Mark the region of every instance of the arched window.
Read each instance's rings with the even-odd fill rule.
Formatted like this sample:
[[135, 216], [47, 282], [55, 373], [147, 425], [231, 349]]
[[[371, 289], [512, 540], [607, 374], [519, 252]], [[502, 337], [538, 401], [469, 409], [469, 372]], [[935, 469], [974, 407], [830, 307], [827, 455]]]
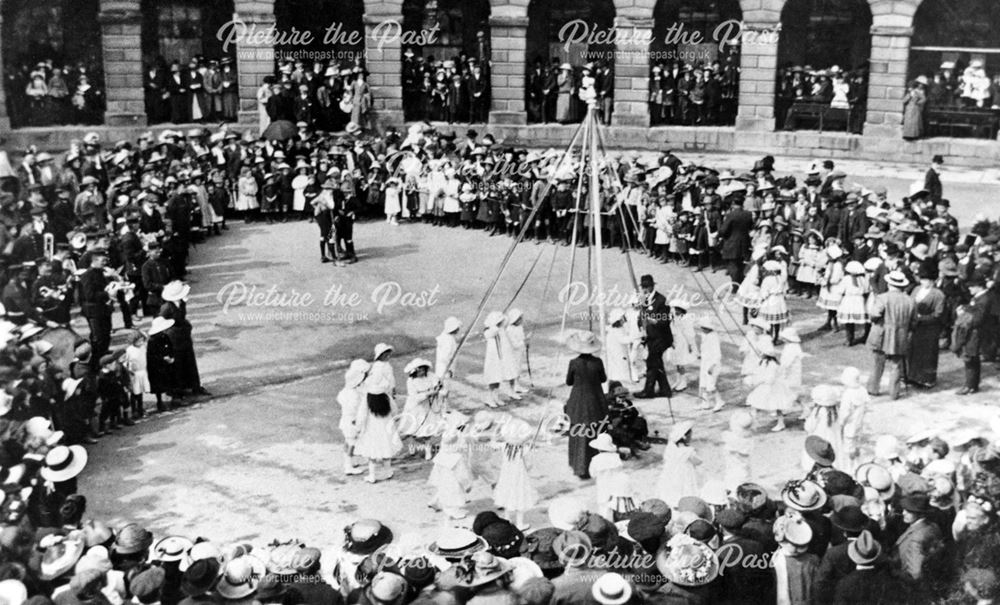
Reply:
[[866, 0], [788, 0], [782, 12], [778, 54], [777, 88], [775, 98], [775, 112], [778, 128], [836, 130], [860, 133], [864, 122], [868, 81], [868, 61], [870, 56], [872, 16]]
[[142, 19], [142, 48], [147, 119], [150, 123], [235, 120], [239, 95], [236, 77], [235, 47], [224, 53], [219, 33], [233, 17], [233, 0], [144, 0], [141, 5]]
[[491, 58], [489, 21], [490, 9], [488, 0], [405, 0], [403, 4], [403, 57], [401, 69], [404, 114], [407, 120], [435, 120], [453, 122], [483, 122], [487, 120], [490, 103], [490, 62]]
[[650, 120], [652, 125], [713, 125], [734, 123], [737, 110], [739, 74], [739, 46], [726, 43], [732, 35], [726, 31], [736, 32], [743, 17], [738, 0], [659, 0], [655, 6], [652, 39], [650, 46]]
[[104, 104], [104, 85], [101, 29], [98, 20], [99, 0], [8, 0], [3, 2], [3, 57], [8, 115], [13, 127], [79, 123], [96, 124], [103, 122]]
[[613, 95], [615, 47], [613, 30], [615, 17], [614, 3], [610, 0], [532, 0], [529, 5], [526, 50], [527, 69], [526, 88], [526, 104], [529, 122], [553, 122], [568, 123], [581, 121], [586, 112], [586, 104], [579, 99], [579, 87], [593, 85], [599, 96], [606, 99], [601, 116], [605, 123], [610, 122]]
[[923, 118], [927, 136], [969, 136], [995, 139], [1000, 118], [1000, 4], [994, 0], [968, 0], [958, 3], [941, 0], [923, 0], [915, 14], [908, 75], [912, 85], [917, 81], [924, 84], [927, 101]]

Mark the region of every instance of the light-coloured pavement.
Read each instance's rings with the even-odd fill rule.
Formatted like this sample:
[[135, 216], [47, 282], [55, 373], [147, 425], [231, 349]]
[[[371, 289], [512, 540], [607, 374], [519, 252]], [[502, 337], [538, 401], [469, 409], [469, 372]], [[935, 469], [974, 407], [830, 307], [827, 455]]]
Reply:
[[[476, 232], [419, 225], [360, 224], [356, 231], [361, 263], [342, 268], [318, 263], [317, 226], [304, 222], [271, 225], [235, 223], [224, 235], [198, 247], [193, 253], [191, 313], [203, 376], [215, 399], [144, 421], [138, 426], [104, 438], [95, 446], [81, 486], [93, 517], [141, 521], [157, 532], [266, 540], [293, 537], [334, 544], [346, 523], [359, 516], [375, 516], [395, 527], [430, 531], [449, 522], [426, 507], [428, 464], [415, 459], [399, 463], [394, 480], [373, 486], [342, 475], [335, 395], [341, 386], [344, 363], [355, 357], [368, 357], [374, 343], [385, 341], [397, 346], [397, 377], [403, 389], [402, 366], [415, 355], [432, 356], [434, 337], [449, 314], [469, 320], [512, 240]], [[487, 309], [506, 307], [530, 266], [536, 266], [515, 304], [524, 310], [532, 333], [531, 360], [535, 393], [509, 411], [532, 422], [561, 403], [568, 391], [561, 384], [569, 357], [554, 341], [563, 307], [558, 295], [569, 274], [569, 247], [520, 246]], [[950, 353], [942, 353], [941, 387], [934, 393], [914, 392], [901, 401], [876, 400], [869, 416], [869, 432], [890, 432], [902, 436], [929, 425], [947, 434], [962, 426], [984, 426], [996, 415], [997, 369], [985, 368], [984, 393], [969, 399], [950, 396], [961, 380], [961, 367]], [[564, 438], [542, 441], [531, 455], [531, 472], [544, 501], [529, 517], [536, 526], [543, 522], [545, 500], [567, 491], [593, 496], [593, 484], [576, 481], [566, 465]], [[760, 433], [754, 460], [755, 475], [773, 489], [796, 474], [803, 435], [797, 423], [787, 434]], [[844, 365], [855, 364], [867, 373], [868, 353], [860, 347], [845, 349], [838, 335], [806, 340], [806, 385], [835, 380]], [[696, 419], [695, 445], [701, 452], [705, 478], [722, 471], [719, 435], [729, 415], [702, 412], [691, 394], [680, 394], [672, 402], [674, 417]], [[994, 218], [1000, 211], [992, 202], [1000, 187], [987, 176], [948, 174], [944, 185], [960, 216], [986, 209]], [[712, 288], [688, 271], [634, 254], [636, 274], [653, 273], [666, 295], [704, 295], [724, 282], [723, 274], [706, 273]], [[458, 361], [455, 407], [471, 412], [482, 407], [482, 343], [476, 329]], [[741, 405], [747, 391], [738, 385], [737, 330], [725, 314], [730, 331], [723, 339], [727, 368], [721, 385], [730, 406]], [[638, 496], [650, 497], [659, 471], [656, 448], [631, 466]], [[631, 288], [623, 255], [605, 250], [606, 289], [628, 292]], [[640, 403], [653, 428], [665, 434], [672, 423], [666, 400]], [[792, 301], [793, 318], [806, 333], [823, 320], [814, 305]], [[570, 305], [570, 326], [587, 328], [585, 303]], [[473, 493], [473, 512], [489, 506], [489, 492], [481, 485]], [[579, 249], [575, 279], [586, 282], [587, 252]], [[909, 173], [888, 179], [890, 189], [907, 186]], [[743, 157], [733, 168], [753, 163]]]

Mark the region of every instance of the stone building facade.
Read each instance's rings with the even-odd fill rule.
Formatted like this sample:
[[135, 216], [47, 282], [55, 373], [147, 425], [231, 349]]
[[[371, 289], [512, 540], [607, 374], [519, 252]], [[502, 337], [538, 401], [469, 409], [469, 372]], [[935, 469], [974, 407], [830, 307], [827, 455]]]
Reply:
[[[616, 54], [614, 126], [609, 133], [611, 145], [685, 148], [702, 151], [764, 150], [774, 153], [923, 161], [938, 153], [955, 158], [955, 163], [986, 164], [1000, 160], [1000, 146], [995, 141], [945, 138], [903, 142], [901, 127], [914, 15], [922, 0], [867, 0], [872, 16], [867, 112], [862, 135], [808, 131], [776, 131], [774, 111], [778, 49], [772, 38], [780, 30], [783, 5], [796, 0], [740, 0], [745, 36], [740, 55], [741, 69], [738, 111], [735, 126], [701, 127], [649, 127], [648, 96], [649, 60], [640, 53]], [[547, 146], [569, 140], [575, 126], [527, 125], [525, 112], [526, 34], [531, 0], [490, 0], [489, 32], [492, 52], [490, 129], [509, 140]], [[140, 48], [142, 4], [140, 0], [100, 0], [100, 19], [107, 90], [106, 128], [136, 128], [145, 126]], [[399, 39], [366, 48], [366, 61], [375, 100], [376, 123], [400, 125], [403, 121], [400, 65], [402, 50]], [[248, 44], [237, 49], [242, 123], [254, 123], [257, 111], [255, 93], [265, 76], [274, 73], [274, 54], [270, 47]], [[656, 0], [614, 0], [616, 27], [651, 34]], [[264, 30], [274, 24], [275, 3], [283, 0], [234, 0], [235, 16], [247, 24]], [[386, 20], [402, 21], [403, 0], [364, 0], [364, 22], [367, 35]], [[10, 130], [3, 105], [0, 101], [0, 128]]]

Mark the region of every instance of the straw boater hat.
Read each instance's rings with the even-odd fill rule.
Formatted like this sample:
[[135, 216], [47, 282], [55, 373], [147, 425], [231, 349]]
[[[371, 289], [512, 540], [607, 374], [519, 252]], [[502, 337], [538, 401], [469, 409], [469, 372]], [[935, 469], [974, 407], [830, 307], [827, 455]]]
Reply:
[[151, 336], [165, 331], [174, 326], [175, 320], [163, 318], [164, 317], [156, 316], [152, 322], [149, 331], [149, 336]]
[[438, 535], [435, 541], [427, 547], [430, 552], [451, 561], [460, 561], [465, 557], [487, 549], [488, 545], [484, 538], [475, 534], [471, 530], [460, 528], [446, 528]]
[[781, 495], [783, 502], [790, 508], [802, 512], [808, 512], [822, 509], [827, 500], [827, 495], [820, 485], [810, 480], [805, 480], [801, 481], [792, 481], [788, 482], [782, 491]]
[[889, 501], [894, 495], [896, 491], [895, 483], [889, 470], [882, 466], [873, 462], [869, 462], [861, 465], [855, 470], [855, 480], [863, 487], [873, 489], [882, 501]]
[[898, 270], [894, 270], [887, 274], [885, 278], [886, 283], [890, 286], [902, 289], [906, 287], [909, 283], [909, 281], [905, 274]]
[[246, 554], [229, 560], [215, 589], [218, 594], [225, 599], [233, 600], [246, 598], [254, 593], [267, 570], [263, 561], [250, 554]]
[[630, 601], [633, 595], [633, 589], [627, 580], [617, 573], [606, 573], [597, 579], [592, 586], [591, 593], [594, 599], [602, 605], [622, 605]]
[[165, 301], [170, 302], [175, 302], [185, 300], [190, 292], [190, 286], [178, 280], [175, 280], [168, 283], [162, 290], [161, 298]]
[[67, 481], [79, 475], [87, 463], [88, 457], [86, 449], [78, 445], [56, 446], [47, 453], [45, 459], [45, 465], [40, 471], [43, 478], [54, 483]]
[[415, 358], [406, 365], [404, 369], [405, 374], [410, 375], [416, 372], [420, 368], [422, 367], [430, 369], [432, 366], [431, 362], [421, 358]]
[[601, 350], [601, 345], [599, 339], [593, 332], [587, 331], [578, 331], [569, 335], [566, 340], [566, 346], [572, 351], [582, 354], [593, 354]]
[[190, 539], [180, 536], [167, 536], [158, 541], [153, 548], [152, 558], [159, 561], [168, 562], [179, 561], [183, 559], [194, 544]]
[[618, 448], [616, 447], [610, 434], [608, 433], [602, 433], [589, 442], [588, 445], [595, 450], [602, 452], [617, 452]]

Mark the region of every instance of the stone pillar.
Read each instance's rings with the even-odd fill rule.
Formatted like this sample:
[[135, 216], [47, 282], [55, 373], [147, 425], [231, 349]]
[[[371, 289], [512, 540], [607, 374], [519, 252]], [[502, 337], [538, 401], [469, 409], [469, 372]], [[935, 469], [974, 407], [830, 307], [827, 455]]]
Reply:
[[905, 93], [909, 56], [910, 43], [913, 32], [912, 27], [886, 26], [873, 26], [867, 109], [864, 130], [866, 136], [901, 139], [902, 133], [903, 97]]
[[107, 104], [104, 123], [110, 126], [144, 126], [147, 122], [145, 112], [141, 42], [141, 14], [138, 0], [102, 0], [99, 18], [101, 26], [101, 38], [105, 79], [105, 92]]
[[[258, 111], [256, 97], [257, 90], [265, 77], [275, 73], [275, 59], [273, 46], [262, 43], [265, 36], [248, 35], [237, 41], [236, 57], [239, 92], [239, 110], [238, 119], [241, 124], [254, 125], [258, 123]], [[235, 5], [236, 19], [240, 27], [246, 26], [248, 32], [262, 32], [275, 25], [275, 20], [272, 1], [238, 0]]]
[[[364, 19], [365, 27], [365, 65], [369, 73], [368, 81], [373, 97], [373, 104], [371, 116], [372, 123], [382, 129], [389, 126], [401, 126], [404, 121], [402, 97], [401, 65], [401, 35], [386, 35], [384, 29], [380, 30], [378, 26], [390, 19], [401, 22], [400, 13], [366, 15]], [[400, 11], [399, 6], [389, 5], [394, 11]]]
[[615, 24], [616, 31], [622, 32], [618, 37], [622, 40], [615, 46], [614, 75], [614, 103], [612, 117], [612, 126], [635, 126], [648, 127], [650, 123], [649, 114], [649, 44], [641, 42], [651, 40], [653, 24], [653, 18], [617, 17]]
[[780, 23], [744, 23], [743, 42], [741, 48], [741, 69], [739, 87], [739, 105], [735, 126], [737, 131], [773, 131], [775, 126], [774, 112], [778, 43]]
[[524, 16], [491, 16], [490, 21], [491, 51], [491, 104], [489, 118], [489, 123], [524, 125], [527, 121], [525, 103], [526, 89], [526, 43], [528, 18]]
[[[4, 77], [4, 82], [0, 82], [0, 132], [7, 132], [11, 130], [11, 125], [7, 110], [5, 85], [6, 79]], [[3, 18], [0, 14], [0, 32], [3, 32]], [[3, 66], [2, 50], [0, 50], [0, 66]], [[0, 49], [2, 49], [2, 43], [0, 43]]]

